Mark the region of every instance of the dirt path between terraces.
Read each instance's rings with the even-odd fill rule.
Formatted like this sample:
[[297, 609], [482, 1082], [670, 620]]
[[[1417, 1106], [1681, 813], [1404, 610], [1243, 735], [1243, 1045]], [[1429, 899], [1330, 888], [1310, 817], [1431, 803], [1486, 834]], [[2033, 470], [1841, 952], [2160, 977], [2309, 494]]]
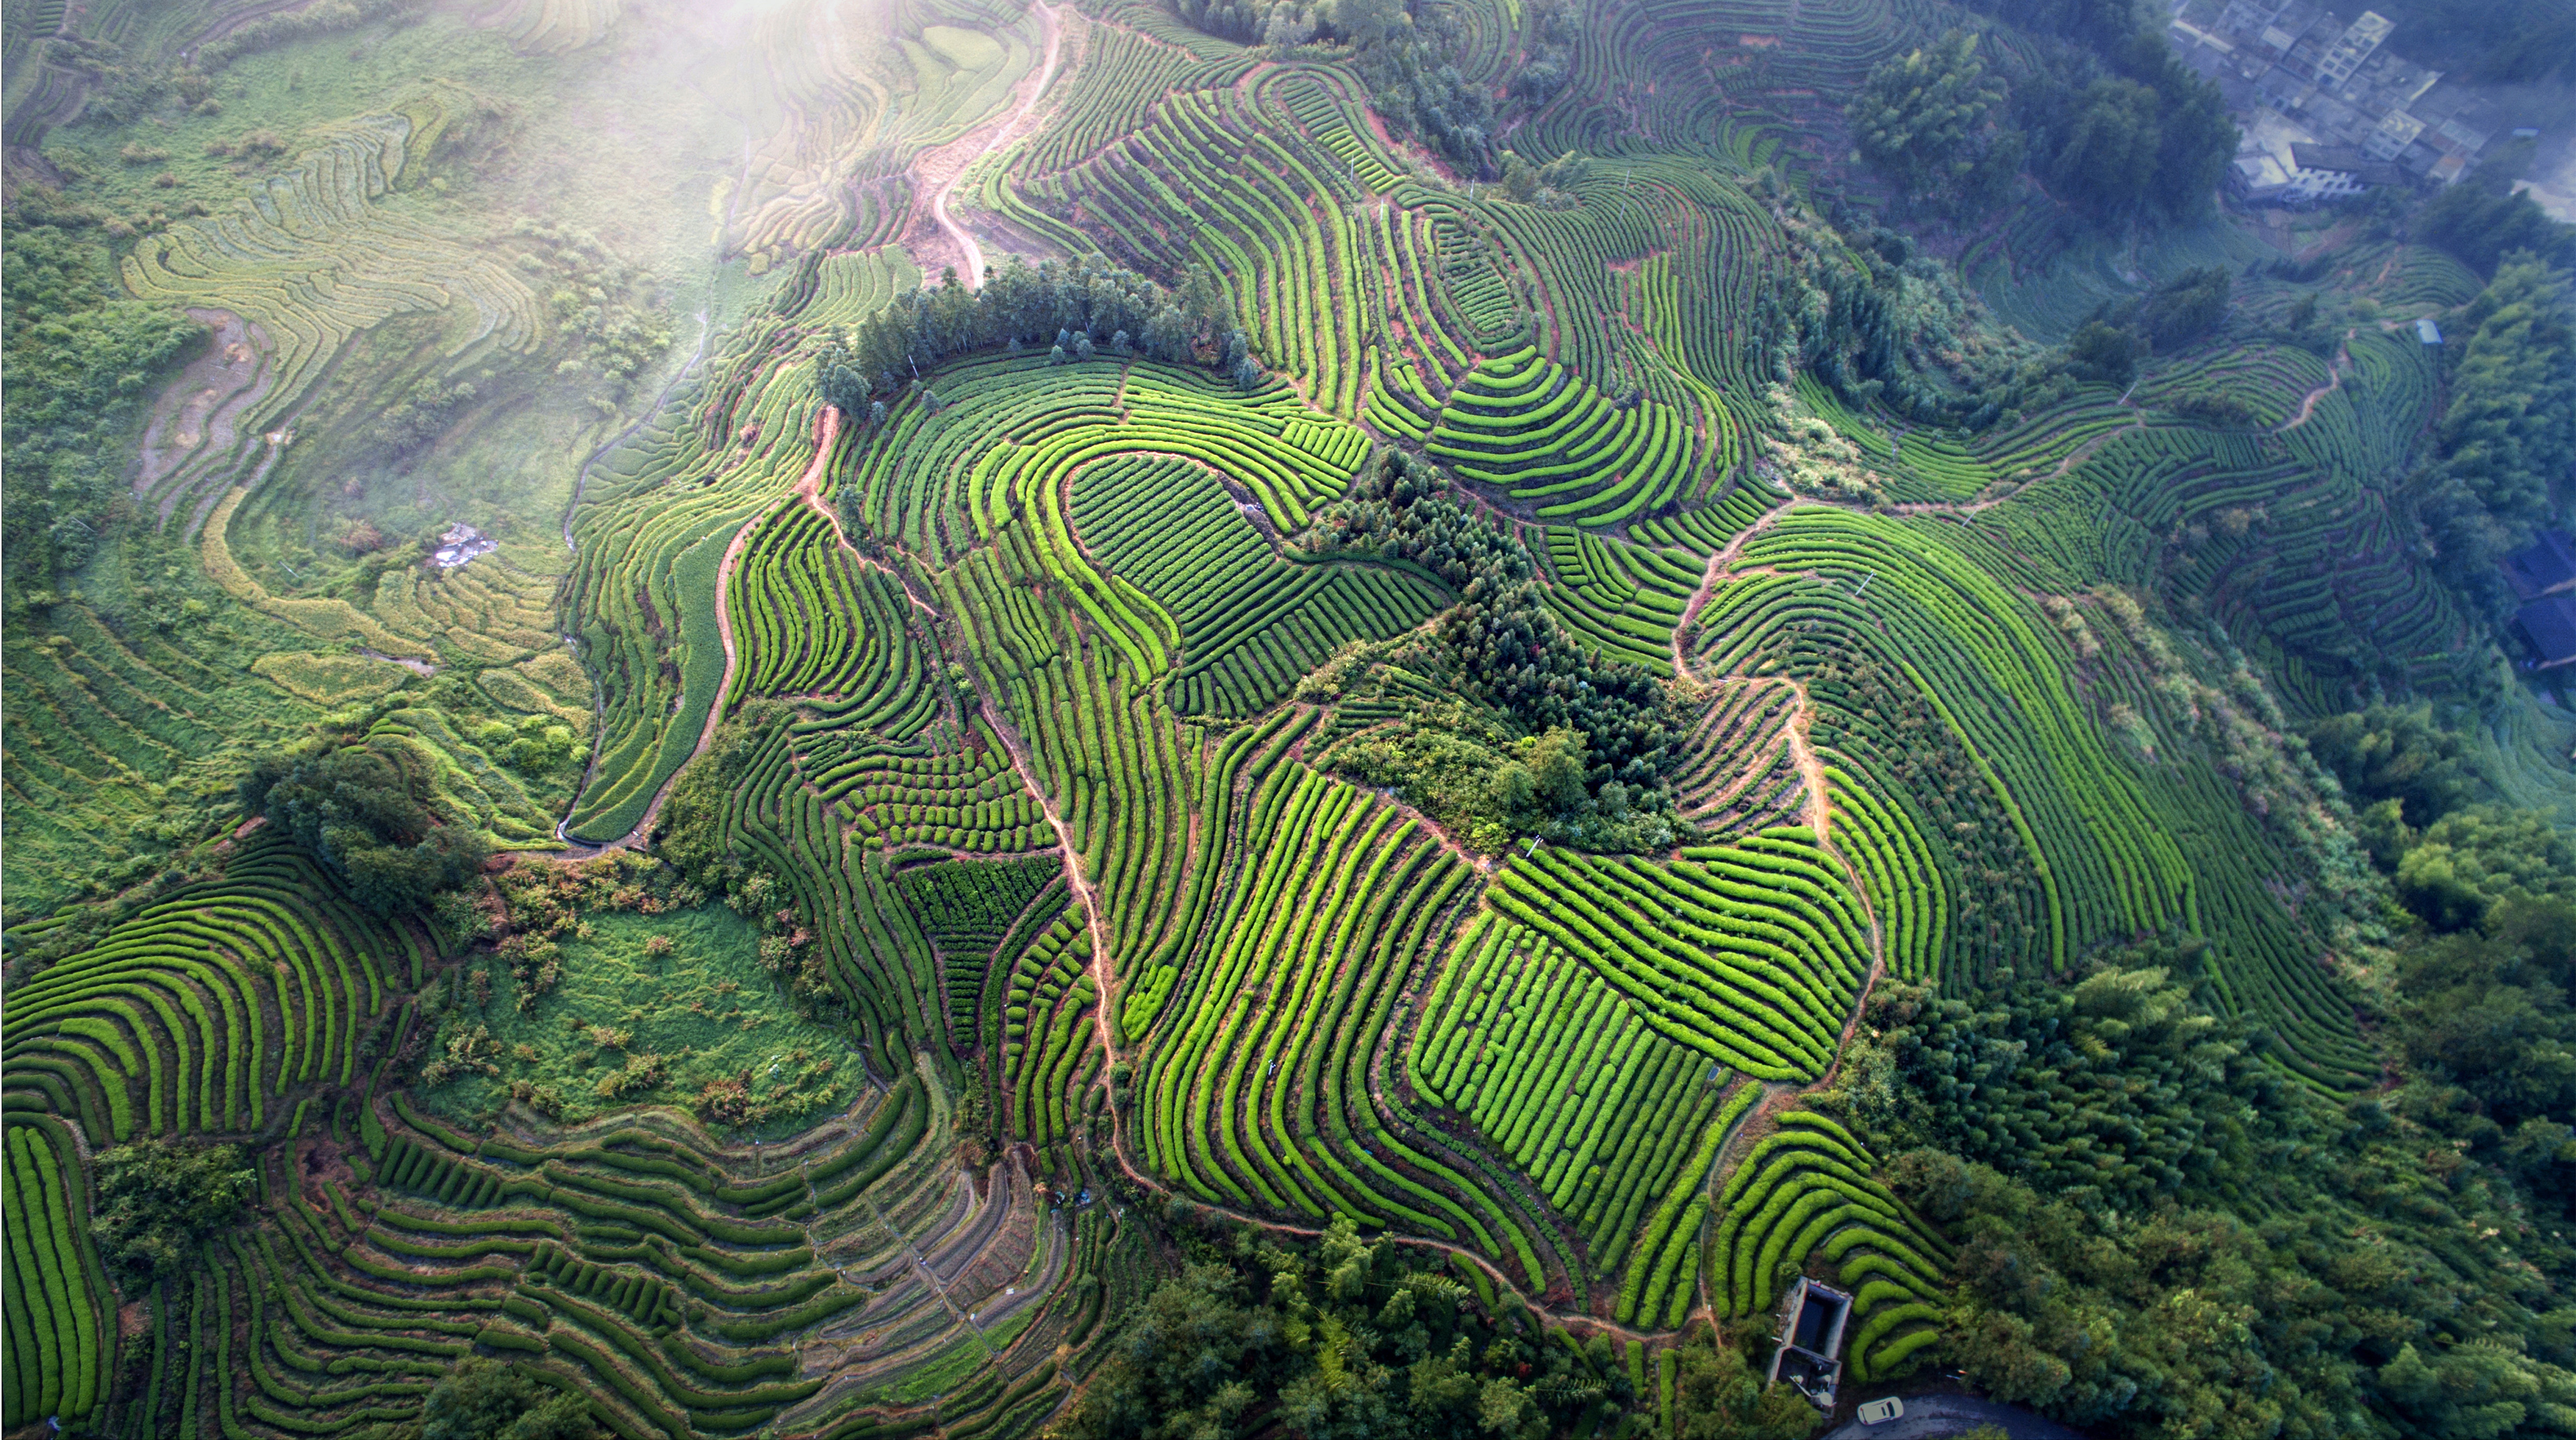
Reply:
[[[1709, 558], [1698, 588], [1693, 591], [1673, 632], [1672, 646], [1675, 674], [1685, 680], [1694, 678], [1685, 648], [1688, 635], [1717, 585], [1731, 575], [1732, 567], [1745, 545], [1774, 525], [1782, 516], [1800, 508], [1846, 508], [1800, 496], [1790, 496], [1764, 513]], [[2008, 495], [1967, 502], [1911, 502], [1892, 505], [1886, 508], [1900, 514], [1977, 514], [2007, 499]], [[2060, 464], [2050, 478], [2060, 476], [2090, 457], [2111, 439], [2144, 422], [2140, 421], [2104, 433], [2076, 448]]]
[[[610, 851], [632, 848], [649, 834], [680, 775], [708, 749], [725, 715], [724, 697], [731, 692], [740, 661], [727, 601], [730, 583], [748, 539], [767, 516], [766, 512], [743, 523], [728, 543], [717, 572], [715, 606], [719, 638], [725, 655], [724, 672], [701, 732], [689, 756], [663, 782], [639, 823], [623, 836], [592, 847], [572, 839], [558, 824], [557, 835], [575, 848], [559, 858], [566, 863], [579, 863]], [[837, 521], [819, 500], [818, 487], [837, 442], [841, 414], [834, 406], [821, 406], [814, 424], [814, 452], [794, 491], [831, 521], [838, 535]]]
[[1004, 718], [1006, 711], [985, 691], [981, 675], [970, 666], [969, 672], [983, 720], [1003, 746], [1020, 781], [1038, 805], [1045, 820], [1058, 837], [1068, 883], [1084, 905], [1092, 946], [1089, 966], [1096, 989], [1094, 1023], [1104, 1055], [1113, 1062], [1119, 1058], [1110, 1025], [1113, 973], [1110, 961], [1111, 943], [1097, 893], [1082, 869], [1073, 831], [1043, 785], [1016, 726]]
[[970, 290], [978, 286], [984, 267], [980, 243], [950, 215], [949, 202], [954, 189], [975, 163], [1017, 138], [1020, 127], [1043, 98], [1058, 63], [1063, 31], [1052, 7], [1040, 0], [1031, 7], [1039, 15], [1045, 38], [1044, 62], [1015, 110], [994, 129], [990, 139], [970, 152], [964, 148], [973, 144], [972, 134], [917, 159], [915, 171], [927, 179], [946, 171], [931, 196], [930, 215], [961, 255], [960, 283]]
[[[1073, 832], [1041, 784], [1022, 737], [984, 689], [982, 676], [968, 667], [986, 722], [1002, 745], [1020, 779], [1059, 838], [1069, 885], [1085, 906], [1093, 949], [1088, 967], [1095, 989], [1093, 1024], [1105, 1060], [1097, 1084], [1107, 1087], [1112, 1070], [1131, 1053], [1116, 1043], [1111, 1018], [1118, 1000], [1109, 934], [1098, 896], [1083, 868]], [[1469, 1262], [1527, 1307], [1567, 1326], [1586, 1326], [1627, 1339], [1655, 1340], [1668, 1333], [1623, 1326], [1587, 1312], [1551, 1309], [1530, 1296], [1515, 1279], [1482, 1254], [1454, 1243], [1389, 1231], [1382, 1237], [1403, 1244], [1441, 1251]], [[1117, 1103], [1103, 1107], [1111, 1125], [1109, 1151], [1122, 1173], [1142, 1191], [1185, 1199], [1194, 1206], [1258, 1229], [1311, 1238], [1323, 1236], [1323, 1230], [1213, 1204], [1179, 1192], [1132, 1161], [1125, 1145], [1126, 1117]]]
[[1699, 585], [1688, 599], [1682, 616], [1673, 630], [1672, 646], [1676, 677], [1686, 680], [1693, 678], [1684, 647], [1686, 638], [1719, 581], [1726, 577], [1743, 546], [1755, 536], [1770, 528], [1780, 515], [1797, 506], [1798, 500], [1792, 497], [1766, 511], [1751, 524], [1710, 557]]
[[[1855, 1036], [1875, 988], [1887, 974], [1886, 934], [1856, 867], [1832, 844], [1825, 770], [1810, 740], [1813, 700], [1803, 683], [1786, 680], [1796, 699], [1784, 728], [1792, 760], [1805, 789], [1804, 812], [1818, 847], [1844, 871], [1867, 922], [1871, 964], [1846, 1017], [1835, 1048], [1833, 1061], [1821, 1077], [1807, 1084], [1766, 1083], [1764, 1098], [1738, 1121], [1736, 1135], [1752, 1122], [1778, 1112], [1809, 1092], [1830, 1088], [1838, 1078], [1841, 1060]], [[1685, 648], [1686, 638], [1718, 583], [1732, 577], [1732, 566], [1745, 545], [1791, 510], [1820, 503], [1792, 497], [1769, 510], [1713, 554], [1672, 635], [1675, 673], [1684, 680], [1695, 679]], [[1991, 499], [1968, 504], [1896, 507], [1907, 511], [1977, 512], [1997, 502]], [[2058, 468], [2059, 475], [2128, 427], [2123, 427], [2081, 447]], [[1713, 1166], [1705, 1184], [1714, 1188], [1736, 1136], [1731, 1135], [1719, 1148], [1719, 1165]], [[1714, 1309], [1703, 1286], [1693, 1320]], [[1595, 1320], [1587, 1322], [1632, 1338], [1638, 1333]], [[1549, 1315], [1571, 1325], [1579, 1318], [1549, 1311]], [[1720, 682], [1765, 683], [1739, 675]]]
[[2343, 367], [2349, 360], [2349, 342], [2358, 329], [2348, 329], [2329, 365], [2330, 379], [2326, 385], [2312, 389], [2303, 399], [2295, 417], [2279, 427], [2274, 433], [2286, 433], [2307, 423], [2316, 404], [2326, 395], [2338, 389], [2343, 375]]
[[[625, 838], [629, 844], [647, 833], [682, 771], [708, 749], [725, 716], [725, 697], [732, 692], [739, 665], [738, 649], [728, 603], [730, 583], [747, 542], [767, 515], [756, 516], [738, 529], [722, 557], [717, 574], [715, 606], [719, 637], [726, 657], [723, 676], [698, 739], [689, 757], [663, 784], [639, 826]], [[837, 442], [841, 414], [835, 406], [826, 405], [819, 408], [814, 424], [812, 456], [794, 491], [831, 519], [829, 510], [818, 499], [818, 486]]]
[[[1100, 1084], [1130, 1051], [1116, 1044], [1111, 1019], [1118, 1001], [1108, 928], [1098, 894], [1085, 872], [1073, 831], [1042, 785], [1023, 738], [984, 689], [982, 676], [969, 669], [983, 715], [1059, 843], [1069, 884], [1084, 905], [1093, 947], [1088, 967], [1096, 990], [1093, 1023], [1104, 1056]], [[1456, 1257], [1480, 1269], [1502, 1291], [1554, 1323], [1641, 1341], [1667, 1338], [1673, 1332], [1623, 1325], [1587, 1311], [1558, 1309], [1542, 1303], [1490, 1258], [1453, 1242], [1390, 1232], [1383, 1238]], [[724, 676], [690, 760], [706, 753], [723, 718], [723, 698], [733, 686], [741, 662], [727, 601], [741, 554], [764, 516], [747, 521], [732, 537], [718, 567], [716, 594], [718, 633], [725, 652]], [[1126, 1117], [1115, 1103], [1105, 1107], [1111, 1126], [1109, 1153], [1129, 1180], [1146, 1192], [1186, 1199], [1196, 1207], [1260, 1229], [1313, 1239], [1324, 1230], [1217, 1205], [1180, 1193], [1132, 1161], [1125, 1145]], [[1820, 846], [1849, 872], [1850, 866], [1828, 843], [1823, 769], [1803, 730], [1811, 705], [1801, 686], [1797, 709], [1787, 728], [1794, 761], [1807, 788], [1807, 814]], [[816, 416], [813, 457], [793, 489], [799, 500], [827, 519], [842, 546], [850, 545], [832, 509], [820, 499], [820, 484], [836, 447], [841, 419], [838, 409], [824, 405]], [[687, 761], [664, 782], [638, 826], [614, 841], [551, 858], [557, 863], [581, 863], [609, 850], [630, 848], [648, 835]], [[1797, 504], [1795, 500], [1774, 508], [1714, 557], [1685, 619], [1683, 630], [1747, 540]], [[1764, 1102], [1737, 1122], [1736, 1131], [1794, 1095], [1832, 1082], [1834, 1070], [1812, 1086], [1770, 1086]], [[1841, 1037], [1847, 1045], [1885, 964], [1882, 954], [1874, 962]], [[1873, 951], [1883, 947], [1883, 934], [1864, 896]], [[1689, 675], [1676, 630], [1675, 663], [1680, 674]], [[1694, 1319], [1710, 1311], [1704, 1291]], [[937, 619], [937, 613], [917, 596], [910, 598]], [[1451, 843], [1433, 827], [1437, 843]]]

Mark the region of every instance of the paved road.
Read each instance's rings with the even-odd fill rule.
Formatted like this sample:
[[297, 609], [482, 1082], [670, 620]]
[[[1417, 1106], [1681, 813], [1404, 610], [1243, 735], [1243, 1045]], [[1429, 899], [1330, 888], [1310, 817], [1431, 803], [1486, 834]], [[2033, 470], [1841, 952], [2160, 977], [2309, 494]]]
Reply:
[[1824, 1440], [1924, 1440], [1962, 1435], [1980, 1425], [1998, 1425], [2014, 1440], [2084, 1440], [2080, 1433], [2021, 1409], [1979, 1399], [1938, 1394], [1903, 1398], [1906, 1413], [1901, 1419], [1872, 1427], [1851, 1422], [1829, 1433]]

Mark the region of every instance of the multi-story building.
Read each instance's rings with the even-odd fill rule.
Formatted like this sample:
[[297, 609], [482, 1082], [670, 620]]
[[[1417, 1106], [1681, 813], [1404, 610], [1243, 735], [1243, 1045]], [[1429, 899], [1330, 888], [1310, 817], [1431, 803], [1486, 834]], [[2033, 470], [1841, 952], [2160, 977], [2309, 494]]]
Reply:
[[2320, 81], [2339, 85], [2351, 77], [2378, 49], [2394, 28], [2394, 24], [2374, 11], [2365, 11], [2327, 47], [2317, 65], [2317, 75]]
[[2348, 147], [2293, 144], [2293, 166], [2286, 193], [2310, 201], [2334, 199], [2357, 194], [2367, 189], [2402, 181], [2404, 174], [2394, 166], [2367, 159], [2360, 151]]
[[2364, 153], [2374, 159], [2391, 162], [2419, 137], [2425, 127], [2425, 122], [2402, 109], [2392, 109], [2384, 114], [2362, 147]]
[[2228, 0], [2211, 30], [2177, 19], [2171, 29], [2189, 64], [2216, 81], [2240, 114], [2259, 105], [2286, 118], [2251, 126], [2232, 185], [2243, 198], [2326, 198], [2368, 187], [2360, 167], [2338, 170], [2346, 179], [2304, 181], [2282, 138], [2349, 152], [2356, 166], [2394, 165], [2405, 175], [2443, 185], [2463, 175], [2505, 125], [2493, 100], [2387, 49], [2395, 24], [2372, 10], [2349, 22], [2314, 0]]

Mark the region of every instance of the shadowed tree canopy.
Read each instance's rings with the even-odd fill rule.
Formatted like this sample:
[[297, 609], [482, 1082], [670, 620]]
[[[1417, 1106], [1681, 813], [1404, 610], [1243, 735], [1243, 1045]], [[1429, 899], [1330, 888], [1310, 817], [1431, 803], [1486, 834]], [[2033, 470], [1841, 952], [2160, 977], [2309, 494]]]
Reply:
[[2452, 398], [2438, 426], [2445, 478], [2464, 489], [2500, 529], [2499, 549], [2527, 543], [2530, 533], [2547, 520], [2567, 490], [2576, 460], [2576, 309], [2566, 272], [2552, 270], [2536, 255], [2524, 251], [2505, 260], [2492, 283], [2465, 311], [2462, 322], [2474, 327], [2452, 385]]
[[[1874, 69], [1847, 110], [1860, 155], [1909, 194], [1966, 188], [1986, 153], [2004, 141], [1992, 133], [2008, 92], [2002, 80], [1988, 75], [1977, 53], [1978, 35], [1953, 29], [1934, 45], [1884, 62]], [[2021, 144], [2016, 134], [2008, 146], [2011, 168], [2018, 165]]]
[[229, 1226], [259, 1190], [251, 1157], [235, 1144], [204, 1145], [149, 1137], [99, 1154], [97, 1202], [91, 1231], [106, 1265], [128, 1294], [141, 1293], [157, 1281], [186, 1273], [197, 1261], [199, 1242]]
[[605, 1433], [591, 1419], [588, 1406], [578, 1394], [554, 1391], [517, 1364], [481, 1357], [467, 1357], [430, 1391], [418, 1423], [377, 1428], [361, 1440], [601, 1440]]
[[2576, 266], [2576, 226], [2551, 219], [2529, 194], [2515, 190], [2505, 168], [2477, 170], [2426, 203], [2413, 220], [2413, 231], [2419, 238], [2446, 249], [2482, 274], [2493, 276], [2508, 253], [2527, 250], [2551, 265]]
[[2402, 803], [2404, 818], [2415, 825], [2426, 825], [2473, 799], [2482, 783], [2469, 767], [2472, 751], [2464, 737], [2435, 725], [2429, 704], [2410, 707], [2376, 705], [2364, 710], [2329, 716], [2310, 725], [2305, 733], [2312, 755], [2336, 775], [2357, 811], [2391, 799]]
[[323, 744], [303, 755], [263, 760], [240, 784], [243, 803], [316, 855], [339, 874], [357, 900], [383, 915], [420, 910], [437, 894], [461, 886], [478, 871], [489, 849], [479, 833], [464, 825], [440, 823], [427, 802], [437, 793], [431, 759], [400, 740], [372, 740], [363, 744]]
[[2576, 843], [2538, 812], [2480, 805], [2441, 817], [2418, 834], [2400, 837], [2405, 848], [2395, 867], [2397, 893], [2408, 906], [2439, 930], [2454, 930], [2482, 922], [2501, 901], [2548, 898], [2576, 903]]
[[2485, 1116], [2507, 1131], [2534, 1120], [2563, 1122], [2576, 1113], [2576, 1011], [2570, 1007], [2571, 986], [2576, 986], [2576, 906], [2562, 899], [2506, 901], [2494, 911], [2484, 930], [2440, 937], [2402, 954], [2397, 972], [2402, 1040], [2409, 1061], [2426, 1076], [2463, 1088]]
[[2005, 0], [1991, 9], [2007, 18], [2076, 43], [2048, 48], [2033, 73], [2015, 77], [2017, 122], [2032, 134], [2033, 168], [2056, 198], [2105, 222], [2195, 217], [2208, 210], [2239, 138], [2219, 89], [2180, 60], [2162, 32], [2162, 19], [2122, 0]]
[[1056, 1432], [1073, 1440], [1220, 1440], [1283, 1434], [1306, 1440], [1533, 1440], [1567, 1431], [1584, 1407], [1607, 1396], [1630, 1399], [1631, 1389], [1606, 1337], [1582, 1347], [1544, 1340], [1514, 1312], [1498, 1317], [1479, 1307], [1446, 1267], [1386, 1240], [1363, 1241], [1348, 1216], [1336, 1216], [1319, 1241], [1294, 1245], [1237, 1231], [1224, 1243], [1185, 1236], [1189, 1262], [1130, 1312], [1120, 1341]]
[[2521, 83], [2576, 79], [2576, 7], [2563, 0], [2374, 0], [2375, 7], [2398, 25], [2409, 59], [2481, 82]]
[[1715, 1331], [1701, 1326], [1683, 1338], [1674, 1399], [1680, 1440], [1800, 1440], [1816, 1431], [1819, 1417], [1812, 1404], [1788, 1384], [1767, 1384], [1743, 1347], [1718, 1345]]
[[0, 265], [10, 389], [0, 433], [6, 444], [5, 540], [11, 574], [43, 587], [86, 563], [111, 525], [107, 512], [123, 491], [123, 436], [160, 373], [206, 334], [206, 327], [175, 310], [131, 300], [117, 281], [107, 250], [78, 233], [97, 218], [32, 182], [17, 193], [6, 211], [5, 263]]

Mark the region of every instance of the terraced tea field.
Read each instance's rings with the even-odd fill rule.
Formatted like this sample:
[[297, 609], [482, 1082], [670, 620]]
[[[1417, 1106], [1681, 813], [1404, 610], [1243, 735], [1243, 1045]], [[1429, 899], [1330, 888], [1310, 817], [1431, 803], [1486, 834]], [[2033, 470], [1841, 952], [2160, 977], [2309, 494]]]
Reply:
[[[2468, 1175], [2507, 1132], [2464, 1100], [2456, 1136], [2391, 1100], [2413, 880], [2372, 850], [2432, 833], [2329, 774], [2328, 717], [2418, 697], [2481, 711], [2476, 783], [2565, 818], [2565, 716], [2511, 675], [2425, 517], [2459, 364], [2408, 322], [2483, 325], [2485, 277], [2416, 240], [2338, 237], [2322, 280], [2222, 213], [2114, 243], [2022, 177], [1938, 257], [1901, 231], [1929, 215], [1858, 162], [1846, 102], [1957, 17], [1880, 0], [1421, 1], [1383, 35], [1335, 11], [1135, 0], [794, 0], [736, 16], [652, 0], [434, 7], [193, 1], [12, 11], [10, 285], [95, 327], [204, 324], [184, 359], [101, 382], [123, 451], [67, 456], [62, 339], [11, 300], [10, 465], [54, 477], [5, 615], [7, 1428], [122, 1437], [406, 1436], [476, 1384], [577, 1434], [847, 1440], [1142, 1435], [1154, 1388], [1196, 1386], [1191, 1434], [1731, 1435], [1708, 1376], [1765, 1350], [1802, 1278], [1849, 1300], [1836, 1385], [1760, 1401], [1801, 1420], [1957, 1367], [2000, 1394], [2009, 1246], [2109, 1225], [2181, 1276], [2206, 1252], [2322, 1308], [2314, 1246], [2510, 1190], [2346, 1166], [2331, 1222], [2209, 1179], [2401, 1130]], [[2214, 272], [2231, 308], [2107, 385], [2058, 346], [2081, 326]], [[2444, 1282], [2517, 1296], [2511, 1354], [2554, 1294], [2536, 1211], [2517, 1236], [2445, 1219]], [[2190, 1010], [2125, 1097], [2192, 1118], [2080, 1131], [2077, 1081]], [[2436, 1330], [2315, 1321], [2383, 1379]], [[2022, 85], [2071, 45], [1994, 20], [1979, 52]], [[2341, 1259], [2332, 1282], [2395, 1307], [2371, 1278], [2434, 1268]], [[1199, 1373], [1170, 1358], [1219, 1313], [1241, 1321]], [[2020, 1236], [1972, 1217], [2035, 1174]], [[196, 1218], [136, 1219], [191, 1164]], [[2038, 1279], [2008, 1301], [2075, 1335]], [[2065, 1029], [1997, 1038], [2066, 994]], [[2542, 1111], [2509, 1144], [2544, 1174]], [[2247, 1306], [2226, 1346], [2278, 1340]], [[2075, 1418], [2148, 1434], [2111, 1400]]]

